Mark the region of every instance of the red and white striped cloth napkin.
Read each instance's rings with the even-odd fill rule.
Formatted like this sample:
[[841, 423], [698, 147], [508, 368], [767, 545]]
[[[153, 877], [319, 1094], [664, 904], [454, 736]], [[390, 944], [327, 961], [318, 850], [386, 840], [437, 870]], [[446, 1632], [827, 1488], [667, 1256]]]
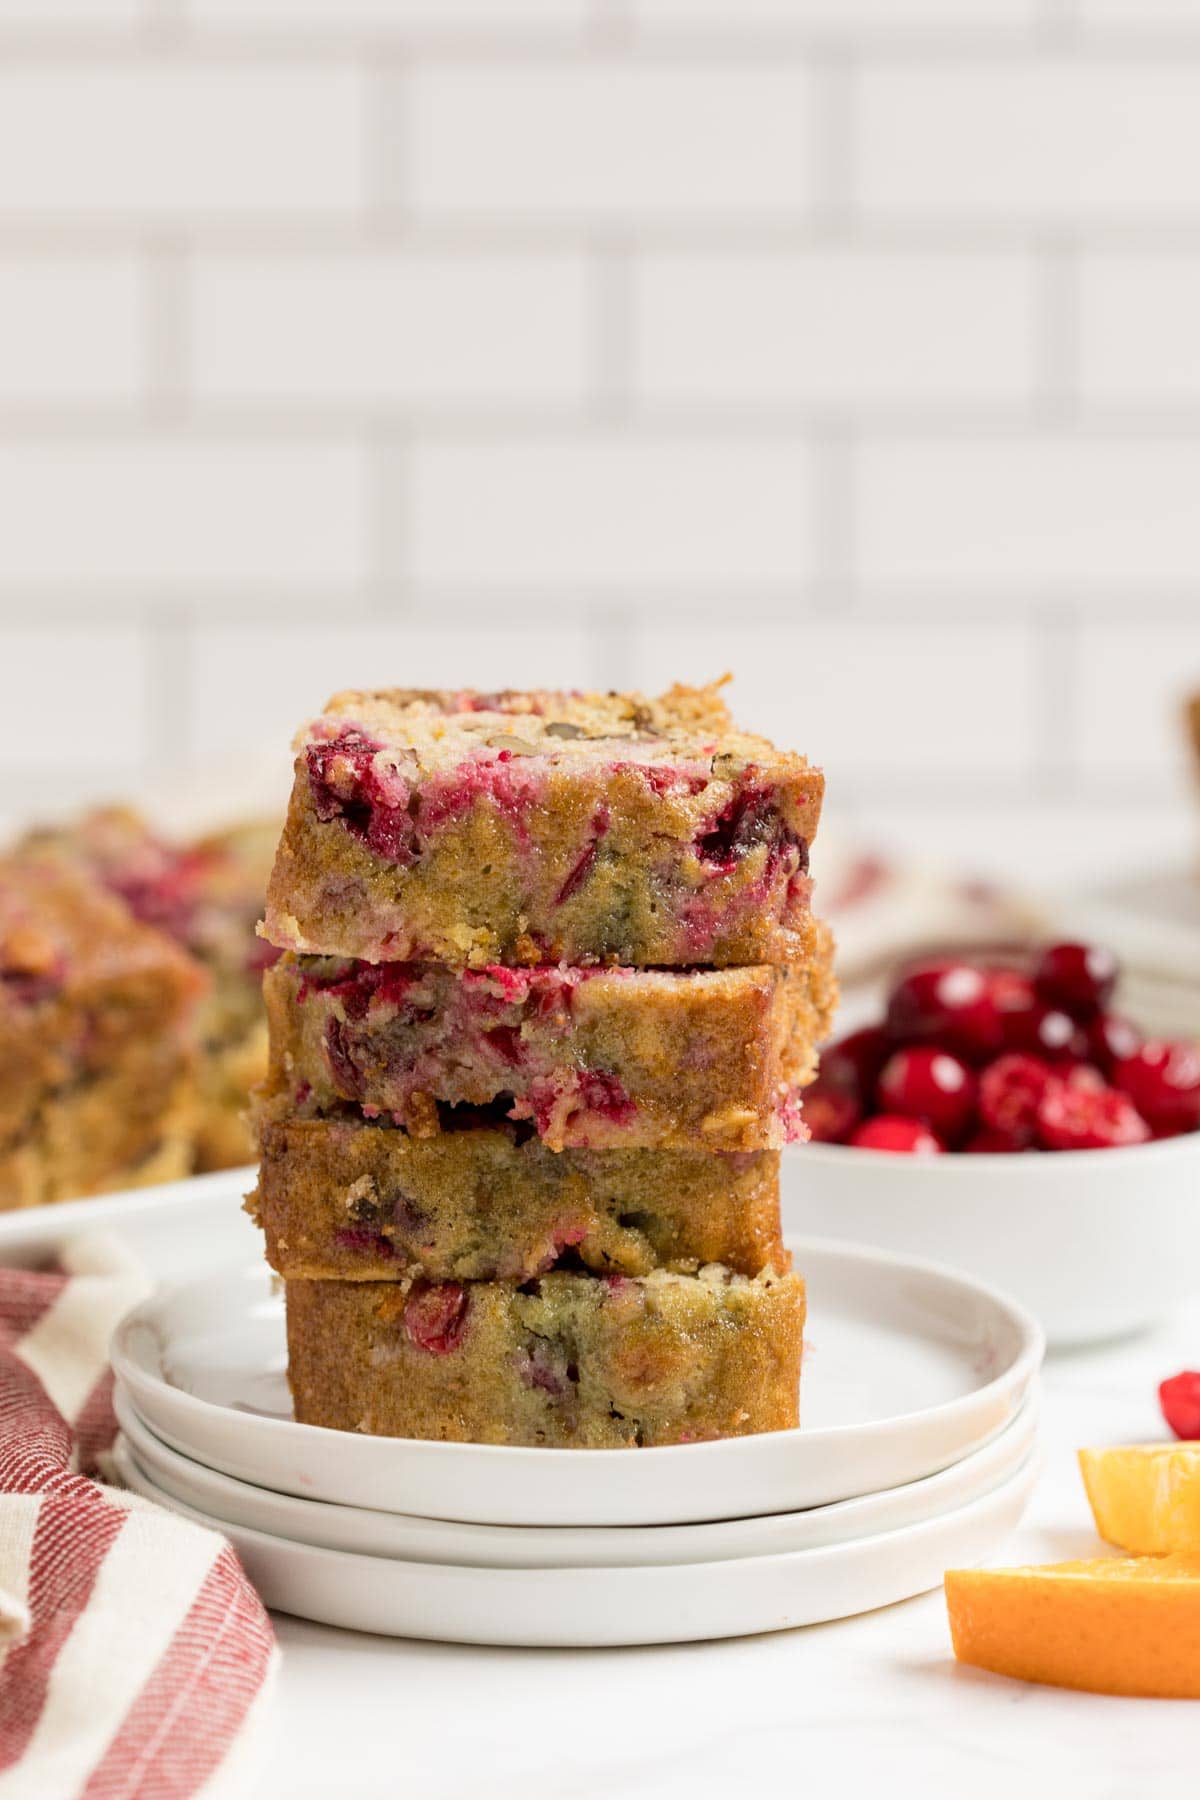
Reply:
[[0, 1268], [0, 1796], [31, 1800], [211, 1800], [239, 1789], [277, 1657], [270, 1620], [223, 1538], [93, 1478], [116, 1432], [106, 1351], [113, 1326], [149, 1285], [112, 1241], [97, 1236], [78, 1239], [53, 1274]]

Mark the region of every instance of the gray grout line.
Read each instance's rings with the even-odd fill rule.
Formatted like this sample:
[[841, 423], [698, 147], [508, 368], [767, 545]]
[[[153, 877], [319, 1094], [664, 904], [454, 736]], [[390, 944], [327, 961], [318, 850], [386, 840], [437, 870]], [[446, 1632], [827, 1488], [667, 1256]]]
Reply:
[[188, 676], [191, 654], [191, 617], [185, 613], [175, 617], [155, 618], [144, 627], [144, 639], [147, 650], [147, 763], [153, 768], [169, 770], [185, 766], [189, 758], [191, 729]]
[[147, 423], [152, 427], [181, 423], [185, 416], [189, 376], [188, 315], [188, 274], [189, 252], [181, 240], [165, 235], [148, 237], [145, 248], [146, 320], [144, 343], [146, 414]]
[[1078, 730], [1079, 629], [1073, 609], [1052, 602], [1033, 614], [1030, 649], [1033, 660], [1033, 759], [1043, 783], [1051, 794], [1066, 791], [1075, 779]]
[[627, 247], [620, 237], [600, 235], [594, 240], [589, 258], [590, 308], [590, 403], [587, 416], [593, 425], [610, 425], [630, 420], [634, 385], [633, 264]]
[[1082, 390], [1081, 354], [1082, 300], [1079, 249], [1071, 233], [1044, 233], [1038, 239], [1034, 248], [1032, 275], [1034, 287], [1033, 400], [1037, 424], [1049, 426], [1062, 425], [1079, 420]]
[[815, 545], [813, 554], [815, 586], [825, 597], [829, 610], [839, 612], [853, 603], [854, 571], [857, 563], [856, 498], [856, 447], [851, 429], [842, 420], [830, 421], [810, 434], [810, 497]]
[[813, 65], [812, 82], [813, 115], [811, 137], [813, 172], [811, 221], [814, 235], [823, 241], [833, 239], [840, 241], [848, 236], [854, 223], [856, 188], [855, 144], [857, 88], [856, 69], [850, 56], [836, 52], [823, 57]]

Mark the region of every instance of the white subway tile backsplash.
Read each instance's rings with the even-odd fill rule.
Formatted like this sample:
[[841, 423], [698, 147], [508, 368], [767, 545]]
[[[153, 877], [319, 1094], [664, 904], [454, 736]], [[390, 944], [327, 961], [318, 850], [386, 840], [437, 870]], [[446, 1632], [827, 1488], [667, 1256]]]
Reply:
[[410, 477], [407, 499], [412, 575], [429, 584], [463, 582], [509, 590], [527, 584], [579, 584], [597, 591], [622, 590], [635, 597], [646, 584], [681, 584], [720, 589], [723, 605], [742, 583], [787, 583], [801, 580], [810, 570], [813, 552], [806, 448], [802, 442], [630, 438], [612, 433], [584, 439], [560, 437], [482, 445], [430, 441], [414, 446], [407, 460]]
[[1200, 64], [1163, 60], [940, 60], [923, 68], [919, 62], [871, 63], [860, 75], [854, 114], [858, 199], [867, 218], [988, 224], [1019, 222], [1073, 226], [1119, 221], [1140, 223], [1195, 218], [1200, 207], [1200, 161], [1195, 154], [1196, 121], [1200, 108]]
[[132, 404], [143, 390], [148, 305], [143, 264], [134, 256], [97, 256], [48, 253], [40, 255], [0, 255], [0, 404], [51, 402], [82, 408], [89, 405]]
[[1126, 587], [1135, 596], [1157, 583], [1170, 588], [1200, 580], [1200, 438], [1013, 433], [1002, 437], [881, 440], [863, 445], [858, 459], [858, 572], [864, 582], [960, 600], [973, 588], [1041, 599], [1047, 591], [1073, 589]]
[[210, 627], [199, 631], [189, 666], [189, 750], [196, 761], [276, 746], [282, 763], [290, 761], [288, 746], [295, 731], [339, 689], [383, 686], [472, 687], [587, 686], [592, 670], [592, 641], [586, 624], [568, 617], [531, 627], [511, 620], [498, 607], [493, 614], [475, 614], [470, 624], [405, 617], [324, 626], [300, 624], [285, 633], [254, 628]]
[[832, 29], [841, 32], [872, 25], [892, 31], [912, 27], [951, 27], [959, 32], [1002, 25], [1026, 25], [1034, 15], [1037, 0], [973, 0], [966, 9], [960, 0], [739, 0], [735, 6], [728, 0], [632, 0], [635, 19], [643, 25], [719, 27], [723, 32], [759, 26]]
[[949, 253], [862, 250], [740, 252], [726, 249], [702, 252], [672, 251], [639, 257], [633, 277], [634, 384], [639, 395], [653, 402], [770, 404], [802, 401], [830, 406], [971, 403], [1018, 406], [1029, 398], [1033, 360], [1033, 287], [1028, 259], [1016, 254], [982, 254], [969, 258]]
[[629, 224], [666, 216], [676, 220], [797, 218], [806, 210], [811, 182], [809, 81], [803, 69], [756, 64], [639, 65], [556, 60], [522, 67], [437, 64], [420, 65], [407, 83], [410, 112], [400, 178], [418, 215], [426, 219], [481, 218]]
[[188, 17], [199, 25], [268, 28], [297, 39], [311, 26], [406, 31], [426, 28], [467, 30], [476, 29], [490, 36], [539, 28], [560, 32], [579, 27], [589, 16], [589, 0], [476, 0], [182, 0]]
[[1135, 623], [1091, 627], [1082, 633], [1079, 649], [1080, 704], [1079, 757], [1088, 772], [1112, 776], [1157, 775], [1179, 783], [1193, 772], [1194, 752], [1186, 740], [1183, 719], [1183, 701], [1200, 690], [1200, 608], [1194, 620], [1174, 626], [1140, 620]]
[[0, 71], [0, 219], [41, 220], [134, 217], [178, 228], [213, 212], [231, 218], [268, 214], [290, 218], [353, 214], [363, 201], [365, 129], [363, 79], [350, 64], [211, 60], [186, 61], [136, 58], [122, 61], [8, 63]]
[[[366, 551], [366, 479], [363, 453], [350, 444], [293, 445], [282, 439], [180, 441], [172, 437], [92, 438], [0, 442], [0, 585], [35, 588], [40, 584], [134, 588], [152, 601], [171, 591], [244, 583], [267, 591], [273, 611], [286, 605], [289, 592], [357, 581], [363, 574]], [[13, 606], [27, 612], [31, 596], [23, 595]]]
[[133, 627], [77, 627], [69, 632], [5, 619], [1, 652], [5, 670], [3, 719], [0, 731], [0, 768], [39, 775], [49, 767], [66, 775], [73, 763], [104, 772], [124, 772], [127, 777], [140, 772], [146, 752], [148, 669], [142, 635]]
[[1087, 401], [1156, 406], [1194, 405], [1200, 397], [1200, 254], [1193, 252], [1096, 252], [1085, 255], [1081, 266], [1080, 361], [1082, 391]]
[[1033, 661], [1028, 631], [1022, 624], [940, 627], [803, 620], [786, 626], [738, 618], [724, 624], [697, 621], [683, 632], [648, 620], [635, 626], [633, 642], [635, 684], [655, 691], [678, 679], [703, 683], [728, 671], [735, 675], [727, 696], [737, 722], [823, 764], [833, 790], [840, 774], [880, 776], [893, 790], [907, 778], [944, 780], [1026, 770], [1032, 761]]
[[591, 313], [586, 267], [579, 254], [429, 253], [416, 250], [198, 258], [193, 266], [190, 309], [191, 387], [199, 403], [253, 401], [289, 405], [316, 402], [364, 405], [460, 403], [562, 404], [579, 400], [588, 384]]
[[144, 0], [0, 0], [0, 28], [6, 26], [63, 28], [82, 27], [89, 28], [133, 25], [143, 16]]

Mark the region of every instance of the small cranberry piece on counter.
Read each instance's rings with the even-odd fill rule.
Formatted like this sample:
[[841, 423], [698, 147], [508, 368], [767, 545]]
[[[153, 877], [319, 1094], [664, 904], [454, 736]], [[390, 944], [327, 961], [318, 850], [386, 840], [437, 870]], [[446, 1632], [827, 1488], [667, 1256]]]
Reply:
[[1110, 951], [1102, 947], [1070, 942], [1049, 945], [1040, 955], [1035, 970], [1035, 984], [1039, 994], [1047, 1003], [1059, 1007], [1080, 1019], [1088, 1019], [1105, 1006], [1115, 988], [1119, 972], [1117, 960]]
[[888, 1151], [919, 1155], [940, 1154], [945, 1147], [930, 1129], [918, 1120], [894, 1115], [880, 1114], [866, 1120], [849, 1138], [852, 1146], [880, 1151]]
[[436, 1355], [446, 1355], [456, 1347], [465, 1329], [468, 1295], [458, 1282], [431, 1283], [418, 1280], [410, 1290], [403, 1314], [404, 1329], [411, 1342], [420, 1350]]
[[965, 1154], [1015, 1154], [1029, 1151], [1034, 1148], [1027, 1136], [1013, 1134], [991, 1127], [985, 1127], [975, 1133], [962, 1147]]
[[1018, 1144], [1031, 1142], [1035, 1134], [1039, 1107], [1048, 1090], [1058, 1079], [1048, 1063], [1030, 1055], [1017, 1052], [1002, 1056], [984, 1070], [979, 1082], [979, 1113], [984, 1127], [990, 1131], [1012, 1139]]
[[1110, 1077], [1117, 1063], [1135, 1054], [1143, 1044], [1143, 1035], [1131, 1021], [1119, 1014], [1101, 1013], [1087, 1028], [1090, 1058]]
[[828, 1076], [823, 1069], [818, 1078], [803, 1090], [801, 1108], [803, 1123], [808, 1126], [811, 1141], [843, 1143], [862, 1118], [862, 1107], [856, 1093], [843, 1085], [836, 1076]]
[[908, 971], [893, 987], [887, 1007], [886, 1028], [893, 1040], [901, 1042], [933, 1042], [971, 1060], [985, 1060], [1001, 1048], [1000, 1022], [987, 978], [982, 970], [960, 961], [938, 961], [920, 965]]
[[952, 1141], [962, 1135], [971, 1123], [974, 1111], [976, 1083], [973, 1074], [958, 1057], [933, 1047], [918, 1046], [896, 1051], [881, 1071], [877, 1091], [879, 1103], [884, 1111], [918, 1119], [930, 1126], [945, 1140]]
[[1118, 1061], [1114, 1073], [1115, 1084], [1126, 1093], [1157, 1135], [1175, 1135], [1200, 1129], [1200, 1048], [1188, 1041], [1149, 1040], [1131, 1055]]
[[850, 1034], [832, 1043], [822, 1050], [820, 1058], [820, 1076], [850, 1092], [865, 1103], [873, 1091], [879, 1072], [894, 1046], [881, 1027], [868, 1027]]
[[1127, 1095], [1107, 1087], [1097, 1090], [1064, 1082], [1056, 1082], [1044, 1095], [1037, 1112], [1037, 1132], [1039, 1140], [1046, 1149], [1058, 1151], [1114, 1148], [1134, 1145], [1147, 1141], [1151, 1134], [1148, 1126]]
[[1200, 1371], [1183, 1371], [1163, 1381], [1158, 1390], [1161, 1409], [1165, 1420], [1178, 1439], [1200, 1440]]

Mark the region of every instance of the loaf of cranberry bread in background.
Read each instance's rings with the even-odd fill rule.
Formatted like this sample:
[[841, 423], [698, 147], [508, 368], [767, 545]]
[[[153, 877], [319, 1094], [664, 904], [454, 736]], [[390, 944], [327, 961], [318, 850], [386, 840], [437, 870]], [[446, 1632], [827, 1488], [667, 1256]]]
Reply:
[[140, 924], [123, 905], [79, 871], [57, 863], [11, 857], [0, 860], [0, 1209], [23, 1207], [184, 1176], [190, 1170], [196, 1104], [195, 1013], [205, 982], [195, 966], [164, 934]]
[[422, 1275], [433, 1280], [525, 1279], [559, 1266], [641, 1276], [660, 1266], [689, 1271], [716, 1261], [747, 1275], [791, 1266], [780, 1234], [777, 1151], [733, 1155], [645, 1150], [552, 1152], [525, 1127], [487, 1122], [420, 1140], [395, 1127], [350, 1118], [321, 1120], [271, 1119], [265, 1106], [260, 1126], [261, 1160], [258, 1186], [246, 1205], [264, 1231], [267, 1260], [284, 1277], [379, 1281]]
[[385, 1113], [419, 1137], [438, 1132], [440, 1106], [506, 1104], [509, 1118], [529, 1120], [549, 1148], [646, 1148], [748, 1151], [771, 1149], [802, 1135], [798, 1090], [814, 1073], [817, 1045], [829, 1031], [834, 1000], [830, 942], [822, 933], [820, 952], [807, 968], [748, 967], [684, 972], [602, 967], [456, 970], [437, 964], [364, 964], [329, 958], [283, 956], [263, 979], [270, 1038], [270, 1084], [301, 1116], [319, 1115], [354, 1101], [370, 1116]]
[[203, 1171], [252, 1161], [254, 1145], [245, 1121], [249, 1089], [264, 1078], [266, 1061], [266, 1026], [261, 994], [261, 973], [277, 953], [256, 934], [278, 833], [278, 822], [251, 821], [193, 842], [171, 843], [131, 809], [113, 807], [94, 810], [69, 825], [38, 830], [25, 840], [24, 852], [61, 858], [84, 868], [127, 905], [137, 920], [164, 931], [191, 954], [209, 975], [208, 987], [198, 1015], [199, 1081], [194, 1166]]
[[524, 1283], [428, 1283], [286, 1282], [289, 1373], [296, 1417], [300, 1422], [373, 1434], [512, 1445], [611, 1448], [673, 1444], [789, 1428], [798, 1424], [798, 1391], [805, 1307], [804, 1286], [799, 1276], [768, 1271], [753, 1279], [710, 1265], [692, 1276], [660, 1269], [640, 1278], [554, 1272]]
[[810, 950], [808, 852], [820, 814], [824, 778], [802, 758], [735, 730], [716, 689], [676, 688], [657, 700], [634, 694], [388, 691], [339, 693], [299, 738], [292, 797], [268, 893], [265, 936], [278, 947], [379, 961], [440, 961], [456, 966], [611, 963], [637, 967], [803, 962]]

